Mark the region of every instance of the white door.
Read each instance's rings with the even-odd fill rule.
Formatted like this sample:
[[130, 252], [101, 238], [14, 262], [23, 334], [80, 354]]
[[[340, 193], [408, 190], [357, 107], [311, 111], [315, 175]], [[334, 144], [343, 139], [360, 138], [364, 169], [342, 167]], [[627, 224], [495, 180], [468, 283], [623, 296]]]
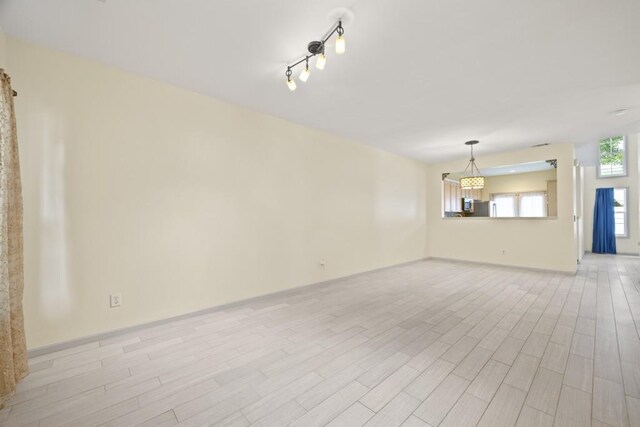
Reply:
[[584, 196], [583, 182], [584, 178], [584, 168], [577, 163], [574, 167], [574, 180], [575, 184], [574, 189], [574, 226], [575, 228], [574, 233], [576, 245], [576, 258], [578, 263], [580, 263], [584, 254], [584, 239], [583, 237], [584, 233], [583, 218]]

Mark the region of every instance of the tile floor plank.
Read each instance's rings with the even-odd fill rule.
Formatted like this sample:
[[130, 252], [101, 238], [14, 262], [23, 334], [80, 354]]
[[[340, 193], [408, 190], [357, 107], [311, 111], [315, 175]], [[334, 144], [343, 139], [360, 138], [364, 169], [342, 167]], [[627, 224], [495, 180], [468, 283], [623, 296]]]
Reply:
[[488, 403], [469, 394], [465, 393], [460, 398], [453, 408], [449, 412], [439, 426], [444, 427], [471, 426], [476, 425], [488, 405]]
[[554, 417], [537, 410], [529, 407], [525, 405], [522, 409], [516, 425], [516, 427], [553, 427]]
[[363, 397], [360, 400], [363, 404], [375, 412], [377, 412], [390, 401], [403, 389], [409, 384], [418, 376], [419, 372], [405, 365], [399, 369], [371, 390]]
[[395, 397], [372, 418], [365, 424], [368, 427], [387, 427], [400, 426], [413, 412], [421, 403], [419, 400], [408, 394], [403, 392], [401, 392]]
[[469, 381], [451, 373], [422, 403], [415, 411], [414, 414], [426, 422], [432, 425], [439, 425], [464, 392], [470, 383]]
[[290, 424], [291, 427], [304, 427], [323, 426], [340, 414], [347, 408], [353, 404], [370, 390], [367, 387], [355, 381], [353, 381], [346, 386]]
[[491, 359], [483, 368], [467, 389], [466, 392], [489, 403], [500, 386], [506, 375], [509, 370], [509, 366]]
[[518, 388], [526, 392], [528, 391], [538, 368], [540, 360], [539, 358], [523, 353], [521, 353], [517, 358], [508, 373], [504, 381], [504, 383]]
[[563, 375], [540, 366], [533, 381], [526, 400], [526, 404], [530, 407], [546, 413], [550, 415], [555, 415], [557, 405], [563, 381]]
[[525, 400], [526, 393], [524, 391], [504, 383], [499, 389], [487, 408], [477, 426], [486, 427], [512, 426], [516, 423]]
[[613, 426], [624, 426], [628, 425], [627, 412], [624, 391], [622, 385], [610, 380], [597, 377], [594, 378], [593, 393], [593, 418], [597, 420]]
[[169, 322], [32, 358], [30, 372], [0, 412], [0, 426], [181, 425], [271, 426], [276, 425], [402, 425], [411, 427], [458, 426], [640, 426], [640, 261], [639, 257], [586, 255], [575, 276], [513, 268], [427, 260], [347, 278], [326, 285], [299, 289], [216, 311]]
[[368, 421], [376, 414], [358, 401], [331, 421], [326, 427], [355, 427], [364, 425]]
[[584, 392], [568, 386], [563, 385], [560, 396], [555, 418], [554, 427], [581, 427], [590, 425], [591, 421], [591, 406], [592, 396], [590, 393]]

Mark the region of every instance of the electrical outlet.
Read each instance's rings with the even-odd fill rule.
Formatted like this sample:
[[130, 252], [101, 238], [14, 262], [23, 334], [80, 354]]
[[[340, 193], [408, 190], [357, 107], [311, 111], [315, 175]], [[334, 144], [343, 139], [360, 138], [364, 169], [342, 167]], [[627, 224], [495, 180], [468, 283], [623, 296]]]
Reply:
[[115, 294], [111, 294], [110, 297], [110, 306], [111, 308], [120, 307], [122, 304], [122, 295], [121, 293], [117, 293]]

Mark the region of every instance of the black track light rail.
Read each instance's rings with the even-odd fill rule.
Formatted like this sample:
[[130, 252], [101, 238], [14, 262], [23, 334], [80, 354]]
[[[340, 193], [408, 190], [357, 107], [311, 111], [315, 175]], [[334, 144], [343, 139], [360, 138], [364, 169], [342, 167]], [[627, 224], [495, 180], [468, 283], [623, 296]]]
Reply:
[[339, 36], [344, 35], [344, 29], [342, 25], [342, 20], [339, 20], [337, 24], [328, 32], [326, 36], [321, 39], [321, 41], [314, 41], [310, 42], [308, 46], [309, 54], [305, 55], [305, 57], [294, 63], [287, 66], [287, 75], [289, 78], [291, 69], [304, 62], [308, 63], [308, 60], [319, 54], [324, 53], [324, 47], [326, 42], [337, 32]]

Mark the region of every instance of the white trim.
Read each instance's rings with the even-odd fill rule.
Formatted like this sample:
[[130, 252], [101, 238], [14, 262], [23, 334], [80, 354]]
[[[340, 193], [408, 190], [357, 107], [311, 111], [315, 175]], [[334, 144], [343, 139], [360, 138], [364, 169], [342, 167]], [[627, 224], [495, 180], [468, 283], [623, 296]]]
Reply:
[[640, 253], [624, 252], [618, 252], [615, 254], [604, 254], [596, 253], [594, 254], [593, 252], [586, 250], [585, 249], [585, 254], [603, 255], [618, 256], [625, 256], [636, 257], [640, 256]]
[[402, 266], [425, 261], [430, 258], [426, 257], [401, 263], [378, 268], [357, 273], [329, 280], [300, 286], [253, 297], [192, 312], [168, 318], [161, 319], [114, 330], [99, 333], [62, 342], [34, 348], [28, 350], [29, 358], [35, 357], [50, 353], [59, 351], [93, 342], [107, 339], [122, 334], [129, 333], [171, 322], [214, 312], [242, 305], [251, 302], [264, 300], [298, 292], [306, 288], [320, 286], [327, 286], [334, 283], [367, 274]]
[[[615, 189], [621, 190], [625, 190], [625, 195], [624, 208], [625, 206], [624, 215], [624, 234], [618, 235], [616, 233], [615, 238], [618, 239], [627, 239], [630, 237], [629, 222], [629, 186], [620, 186], [618, 187], [613, 187], [615, 196]], [[615, 212], [614, 215], [615, 217]]]
[[454, 263], [460, 263], [478, 265], [496, 267], [508, 269], [523, 270], [561, 274], [569, 276], [574, 276], [577, 272], [577, 266], [576, 268], [576, 272], [571, 273], [566, 271], [540, 268], [524, 266], [493, 263], [474, 261], [469, 260], [452, 258], [442, 257], [429, 257], [428, 260], [436, 260], [449, 262]]
[[623, 161], [623, 165], [624, 173], [622, 174], [610, 175], [602, 176], [600, 169], [600, 142], [599, 140], [596, 146], [597, 152], [596, 175], [596, 179], [606, 179], [613, 178], [628, 177], [628, 152], [627, 135], [617, 135], [622, 136], [623, 140], [624, 148]]

